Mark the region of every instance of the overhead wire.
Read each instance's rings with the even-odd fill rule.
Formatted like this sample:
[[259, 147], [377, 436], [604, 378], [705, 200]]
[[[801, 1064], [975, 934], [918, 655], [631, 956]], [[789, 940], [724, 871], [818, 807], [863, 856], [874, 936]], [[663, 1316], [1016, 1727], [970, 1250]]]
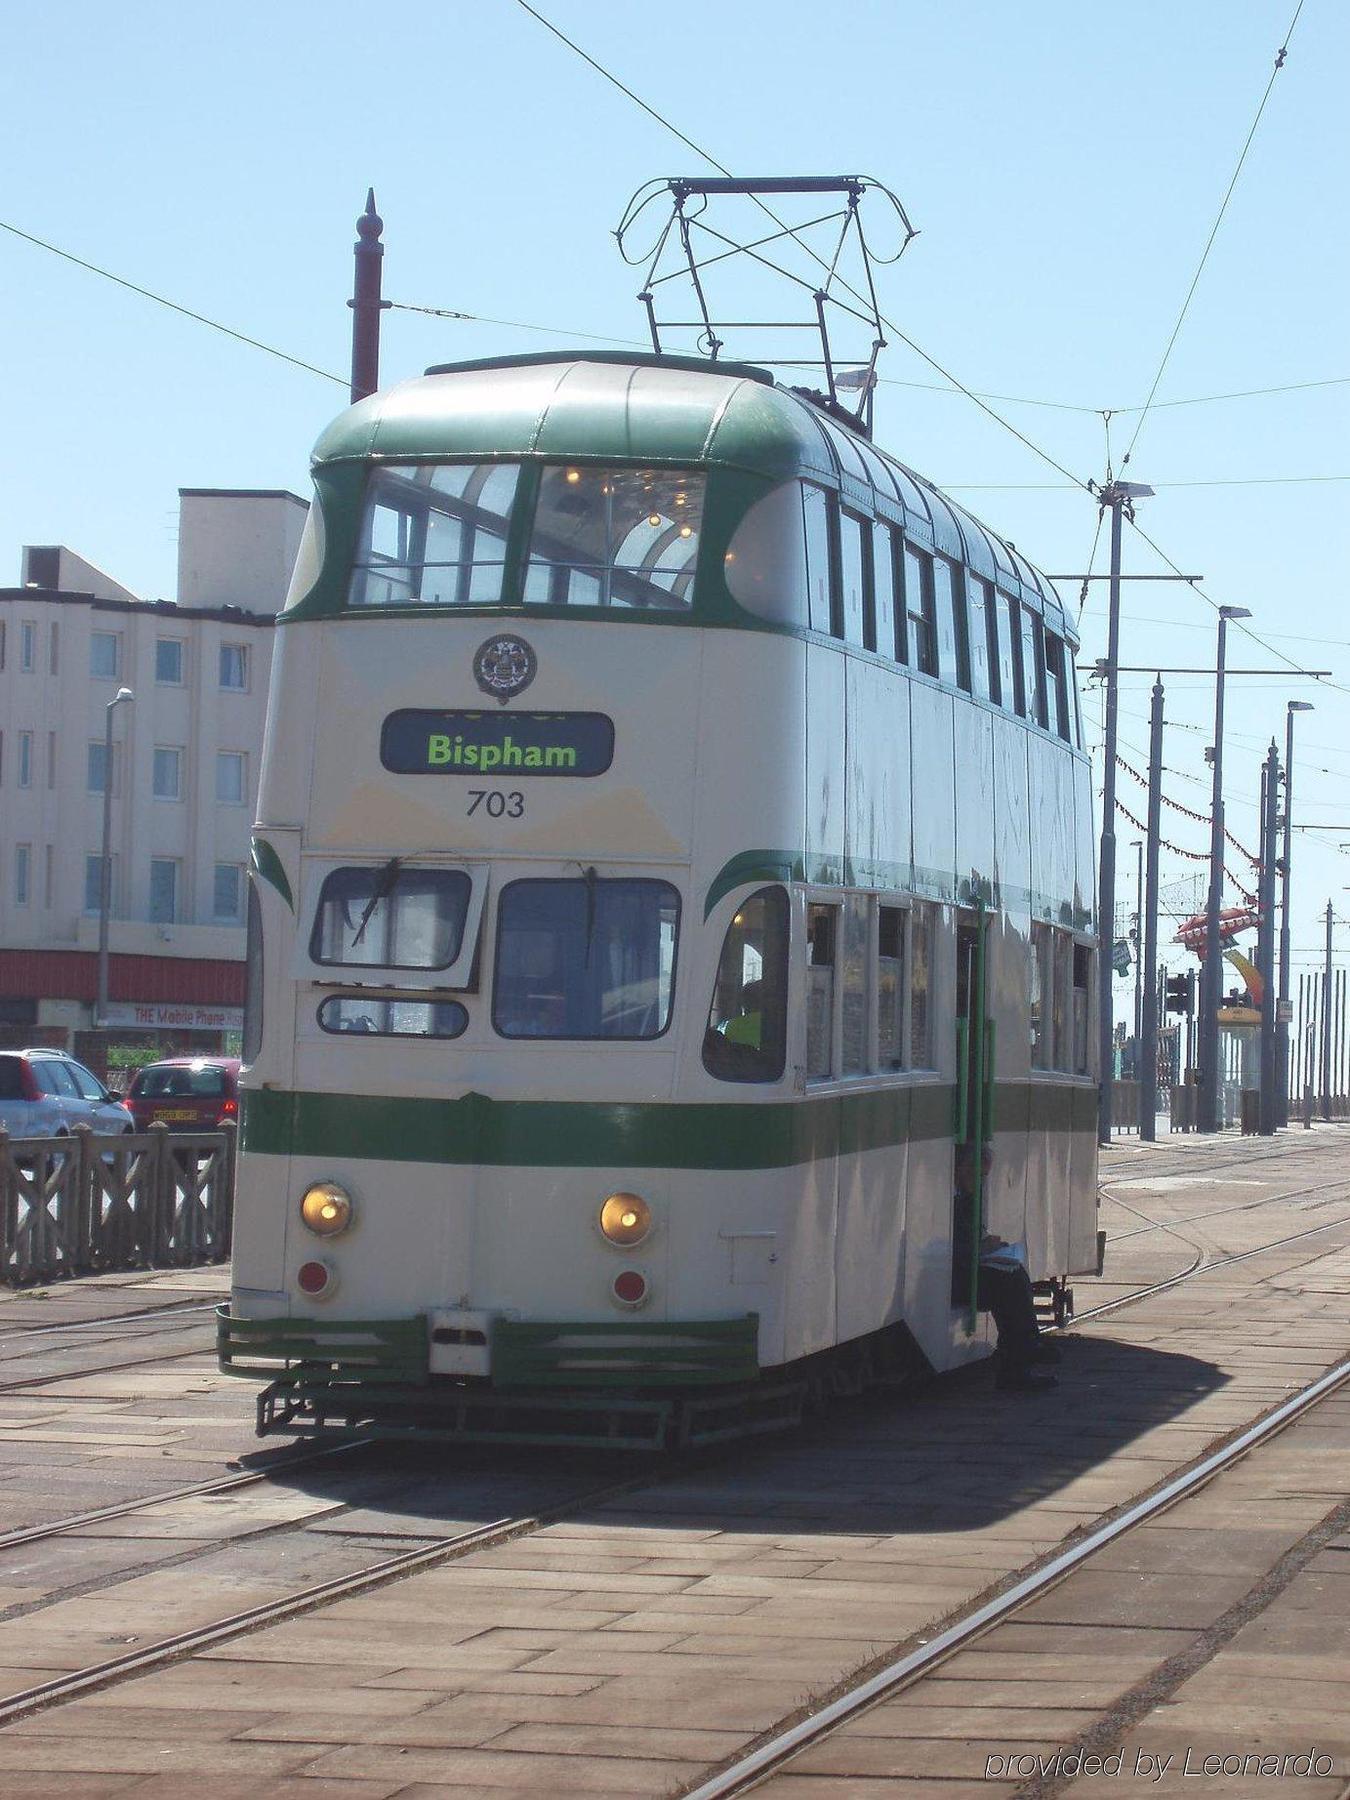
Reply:
[[1303, 8], [1304, 0], [1297, 0], [1293, 16], [1275, 58], [1272, 70], [1200, 258], [1154, 377], [1153, 382], [1122, 462], [1122, 468], [1128, 465], [1167, 367], [1218, 233], [1277, 78], [1287, 59], [1288, 48]]
[[182, 316], [208, 327], [234, 340], [258, 349], [299, 369], [345, 387], [349, 385], [346, 378], [332, 373], [132, 281], [1, 219], [0, 229], [12, 235]]
[[[722, 175], [732, 180], [730, 169], [680, 129], [571, 38], [527, 0], [515, 0], [518, 6], [651, 118]], [[1010, 422], [877, 309], [877, 316], [884, 326], [946, 381], [1050, 467], [1089, 494], [1095, 491], [1092, 483], [1077, 476]], [[792, 236], [802, 250], [823, 269], [827, 267], [822, 258], [793, 231], [759, 196], [750, 196], [779, 229]], [[856, 300], [865, 299], [842, 277], [840, 283]]]

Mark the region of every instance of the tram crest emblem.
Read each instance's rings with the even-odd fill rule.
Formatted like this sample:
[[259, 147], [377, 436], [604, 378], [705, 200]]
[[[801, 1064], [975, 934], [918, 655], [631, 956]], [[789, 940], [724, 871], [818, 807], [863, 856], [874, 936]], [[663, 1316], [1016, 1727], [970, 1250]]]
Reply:
[[473, 665], [476, 682], [482, 691], [494, 697], [502, 704], [528, 687], [537, 673], [537, 658], [531, 646], [522, 638], [513, 634], [501, 634], [488, 639], [477, 649]]

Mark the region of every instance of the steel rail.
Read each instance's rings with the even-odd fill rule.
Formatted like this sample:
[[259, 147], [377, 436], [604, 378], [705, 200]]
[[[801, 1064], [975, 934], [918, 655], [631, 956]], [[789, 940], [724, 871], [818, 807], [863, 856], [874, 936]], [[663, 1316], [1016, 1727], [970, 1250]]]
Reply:
[[12, 1330], [0, 1332], [0, 1343], [15, 1341], [29, 1341], [33, 1338], [58, 1333], [104, 1329], [128, 1322], [136, 1322], [168, 1316], [179, 1316], [189, 1312], [212, 1311], [220, 1303], [214, 1299], [206, 1302], [190, 1301], [173, 1301], [161, 1306], [91, 1319], [69, 1320], [53, 1324], [34, 1325], [30, 1327], [19, 1325]]
[[[1153, 1220], [1117, 1195], [1104, 1195], [1113, 1204], [1119, 1206], [1144, 1222], [1139, 1228], [1116, 1234], [1110, 1241], [1117, 1245], [1157, 1230], [1172, 1232], [1182, 1226], [1249, 1211], [1283, 1201], [1296, 1201], [1313, 1194], [1324, 1195], [1329, 1191], [1326, 1185], [1285, 1191], [1245, 1201], [1172, 1220]], [[1350, 1180], [1330, 1183], [1332, 1189], [1350, 1189]]]
[[479, 1550], [497, 1546], [533, 1532], [566, 1516], [572, 1509], [601, 1504], [650, 1485], [665, 1469], [574, 1494], [533, 1514], [496, 1520], [400, 1553], [365, 1568], [317, 1583], [284, 1597], [241, 1610], [209, 1624], [180, 1632], [118, 1657], [38, 1683], [0, 1700], [0, 1727], [266, 1627], [295, 1618], [349, 1596], [365, 1593]]
[[1350, 1223], [1350, 1214], [1254, 1248], [1207, 1260], [1201, 1250], [1199, 1260], [1184, 1272], [1075, 1314], [1073, 1322], [1077, 1323], [1106, 1314], [1173, 1288], [1197, 1276], [1268, 1252]]
[[1004, 1592], [972, 1610], [923, 1645], [892, 1662], [847, 1693], [774, 1736], [697, 1787], [683, 1790], [683, 1800], [729, 1800], [748, 1792], [806, 1748], [861, 1713], [920, 1679], [979, 1635], [1053, 1587], [1118, 1538], [1189, 1495], [1350, 1380], [1350, 1359], [1333, 1367], [1224, 1446], [1057, 1555]]
[[10, 1381], [0, 1381], [0, 1396], [29, 1389], [49, 1386], [56, 1383], [135, 1369], [148, 1369], [170, 1361], [208, 1354], [212, 1346], [208, 1344], [169, 1352], [165, 1354], [75, 1368], [52, 1374], [25, 1377]]
[[274, 1452], [272, 1461], [258, 1468], [161, 1491], [139, 1499], [123, 1501], [38, 1525], [15, 1529], [0, 1535], [0, 1552], [56, 1537], [78, 1529], [192, 1498], [228, 1492], [264, 1482], [272, 1477], [323, 1459], [338, 1456], [369, 1447], [374, 1440], [354, 1439], [340, 1444], [325, 1445], [287, 1454]]

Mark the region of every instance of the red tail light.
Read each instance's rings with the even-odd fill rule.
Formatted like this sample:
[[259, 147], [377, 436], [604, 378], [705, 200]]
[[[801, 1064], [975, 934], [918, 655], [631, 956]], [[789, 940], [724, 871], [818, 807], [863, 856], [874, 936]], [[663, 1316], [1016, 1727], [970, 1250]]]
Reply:
[[37, 1101], [42, 1098], [42, 1093], [37, 1083], [32, 1069], [26, 1060], [21, 1059], [19, 1064], [20, 1070], [20, 1086], [23, 1099]]
[[229, 1098], [222, 1102], [219, 1115], [215, 1121], [218, 1127], [228, 1120], [237, 1117], [239, 1108], [237, 1099]]

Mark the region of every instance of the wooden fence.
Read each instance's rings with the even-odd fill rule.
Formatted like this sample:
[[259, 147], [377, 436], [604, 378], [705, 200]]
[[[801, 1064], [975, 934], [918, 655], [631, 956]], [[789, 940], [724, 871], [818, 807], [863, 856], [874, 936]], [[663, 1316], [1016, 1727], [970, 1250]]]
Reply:
[[81, 1126], [70, 1137], [13, 1139], [0, 1128], [0, 1283], [16, 1285], [115, 1270], [186, 1266], [224, 1260], [230, 1254], [237, 1129], [231, 1122], [217, 1131], [172, 1134], [160, 1123], [137, 1135], [98, 1136]]

